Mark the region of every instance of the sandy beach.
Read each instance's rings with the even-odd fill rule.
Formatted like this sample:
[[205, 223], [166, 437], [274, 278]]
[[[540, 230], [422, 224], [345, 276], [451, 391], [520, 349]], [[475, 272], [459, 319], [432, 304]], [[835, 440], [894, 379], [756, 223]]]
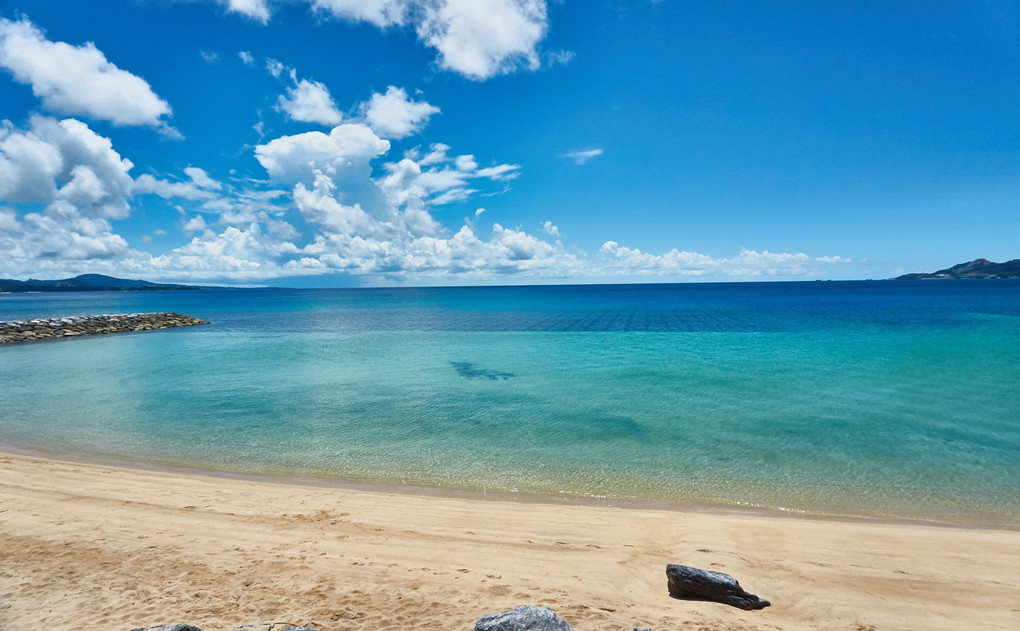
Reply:
[[[0, 629], [18, 631], [91, 628], [124, 629], [168, 623], [189, 623], [211, 631], [257, 622], [289, 622], [327, 631], [346, 629], [470, 629], [480, 616], [527, 604], [548, 606], [579, 630], [668, 629], [1014, 630], [1020, 627], [1020, 531], [741, 513], [721, 513], [428, 496], [228, 479], [5, 455], [0, 458]], [[747, 612], [719, 604], [669, 599], [664, 571], [668, 562], [731, 573], [748, 590], [774, 603], [763, 611]]]

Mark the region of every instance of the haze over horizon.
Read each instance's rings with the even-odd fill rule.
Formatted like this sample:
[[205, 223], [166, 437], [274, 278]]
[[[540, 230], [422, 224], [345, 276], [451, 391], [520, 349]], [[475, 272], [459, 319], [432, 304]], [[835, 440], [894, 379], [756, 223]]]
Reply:
[[176, 283], [313, 286], [864, 279], [940, 269], [981, 257], [1001, 262], [1020, 257], [1020, 6], [1002, 2], [702, 3], [661, 0], [586, 2], [527, 0], [104, 0], [91, 2], [0, 0], [0, 278], [60, 278], [89, 273]]

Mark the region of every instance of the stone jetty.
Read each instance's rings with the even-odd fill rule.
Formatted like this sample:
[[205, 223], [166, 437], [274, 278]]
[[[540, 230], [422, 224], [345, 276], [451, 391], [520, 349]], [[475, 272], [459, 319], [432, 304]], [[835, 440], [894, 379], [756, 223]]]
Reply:
[[171, 312], [143, 313], [73, 316], [11, 321], [0, 321], [0, 344], [34, 341], [81, 336], [142, 331], [208, 324], [206, 321]]

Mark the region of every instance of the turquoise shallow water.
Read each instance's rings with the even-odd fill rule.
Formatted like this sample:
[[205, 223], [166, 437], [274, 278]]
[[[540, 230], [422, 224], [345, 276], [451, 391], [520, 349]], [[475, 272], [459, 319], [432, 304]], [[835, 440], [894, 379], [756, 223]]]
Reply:
[[879, 282], [366, 290], [272, 290], [0, 295], [0, 319], [83, 313], [173, 310], [212, 321], [204, 327], [0, 347], [0, 447], [56, 451], [78, 456], [193, 465], [234, 471], [316, 476], [374, 482], [689, 503], [760, 506], [804, 511], [1018, 525], [1020, 509], [1020, 283], [1011, 281]]

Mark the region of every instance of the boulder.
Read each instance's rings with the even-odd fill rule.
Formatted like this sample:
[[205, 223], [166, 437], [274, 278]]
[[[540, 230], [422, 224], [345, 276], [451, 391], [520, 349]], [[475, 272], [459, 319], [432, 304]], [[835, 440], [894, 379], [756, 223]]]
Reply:
[[770, 602], [745, 591], [732, 576], [717, 572], [703, 570], [683, 565], [669, 564], [666, 570], [669, 594], [674, 598], [686, 600], [697, 600], [717, 602], [748, 610], [757, 610], [770, 606]]
[[573, 631], [573, 627], [564, 620], [558, 617], [553, 611], [546, 607], [522, 606], [510, 611], [484, 616], [477, 621], [473, 631]]
[[197, 627], [186, 624], [174, 624], [172, 625], [162, 625], [144, 628], [136, 628], [131, 631], [202, 631]]

